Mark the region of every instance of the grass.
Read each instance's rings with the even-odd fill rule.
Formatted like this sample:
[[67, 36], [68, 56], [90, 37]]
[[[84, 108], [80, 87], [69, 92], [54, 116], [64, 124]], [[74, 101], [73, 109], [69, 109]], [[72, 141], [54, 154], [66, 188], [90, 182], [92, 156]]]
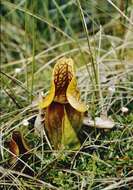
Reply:
[[[1, 100], [0, 152], [0, 189], [25, 189], [33, 190], [38, 189], [42, 190], [47, 189], [66, 189], [77, 190], [90, 189], [94, 190], [125, 189], [129, 190], [133, 188], [133, 152], [132, 148], [133, 138], [133, 33], [133, 7], [130, 0], [123, 1], [123, 0], [112, 1], [106, 0], [96, 1], [90, 0], [78, 1], [57, 1], [59, 0], [47, 1], [40, 0], [38, 1], [28, 0], [21, 1], [17, 0], [11, 1], [1, 1], [1, 92], [0, 96]], [[38, 112], [37, 104], [38, 98], [38, 94], [43, 91], [45, 95], [50, 88], [50, 79], [55, 62], [62, 56], [73, 57], [77, 70], [78, 83], [81, 93], [82, 98], [88, 106], [88, 115], [94, 119], [98, 116], [105, 115], [112, 118], [116, 125], [112, 130], [105, 130], [83, 127], [83, 133], [81, 137], [85, 139], [80, 150], [76, 151], [56, 151], [51, 148], [46, 138], [40, 138], [34, 134], [34, 119]], [[18, 158], [23, 167], [19, 170], [16, 162], [12, 167], [8, 164], [12, 154], [9, 150], [8, 143], [11, 138], [12, 132], [18, 130], [23, 132], [25, 138], [30, 146], [30, 151], [31, 155], [27, 161], [23, 160], [22, 155]], [[124, 107], [128, 108], [127, 114], [121, 110]], [[29, 122], [26, 125], [25, 120]]]

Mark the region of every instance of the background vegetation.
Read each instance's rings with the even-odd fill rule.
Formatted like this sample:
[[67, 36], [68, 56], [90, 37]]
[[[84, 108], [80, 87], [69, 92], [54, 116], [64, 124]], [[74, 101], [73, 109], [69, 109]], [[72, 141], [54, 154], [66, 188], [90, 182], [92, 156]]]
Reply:
[[[64, 189], [79, 190], [88, 189], [98, 190], [101, 189], [133, 189], [133, 151], [132, 147], [133, 139], [133, 5], [131, 0], [81, 0], [15, 0], [1, 0], [1, 92], [0, 96], [1, 100], [0, 153], [0, 189]], [[81, 148], [78, 152], [57, 152], [50, 149], [45, 138], [38, 138], [33, 132], [34, 119], [38, 112], [37, 103], [37, 97], [40, 92], [46, 93], [49, 88], [52, 69], [56, 61], [62, 56], [73, 57], [77, 70], [77, 75], [82, 97], [89, 107], [88, 112], [89, 117], [94, 118], [102, 114], [110, 116], [114, 121], [117, 127], [109, 131], [90, 129]], [[9, 166], [10, 155], [8, 143], [14, 130], [19, 130], [23, 132], [25, 138], [30, 145], [31, 155], [29, 159], [24, 162], [24, 167], [28, 167], [28, 172], [13, 166]], [[128, 108], [127, 113], [121, 108]]]

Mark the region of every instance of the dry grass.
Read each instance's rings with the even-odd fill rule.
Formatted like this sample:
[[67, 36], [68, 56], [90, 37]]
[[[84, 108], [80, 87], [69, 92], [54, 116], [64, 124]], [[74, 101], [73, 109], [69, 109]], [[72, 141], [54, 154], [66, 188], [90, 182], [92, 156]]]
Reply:
[[[23, 1], [21, 2], [16, 0], [13, 4], [9, 1], [2, 1], [1, 34], [1, 114], [0, 141], [0, 188], [5, 190], [8, 189], [73, 189], [77, 190], [90, 189], [96, 190], [101, 189], [107, 190], [112, 189], [132, 189], [133, 185], [133, 152], [132, 148], [133, 138], [133, 37], [133, 8], [130, 1], [124, 5], [124, 10], [119, 6], [128, 1], [102, 1], [101, 5], [96, 1], [69, 1], [61, 5], [58, 1], [52, 1], [50, 6], [49, 0], [45, 3], [41, 0], [38, 4], [34, 1]], [[93, 118], [102, 114], [110, 116], [118, 126], [122, 126], [122, 128], [115, 128], [110, 131], [97, 130], [91, 129], [87, 135], [85, 135], [86, 139], [80, 150], [76, 152], [70, 151], [62, 152], [51, 150], [45, 138], [38, 138], [33, 131], [33, 121], [38, 112], [37, 103], [38, 94], [43, 91], [45, 94], [49, 88], [52, 69], [56, 61], [63, 56], [73, 57], [77, 70], [77, 75], [82, 97], [89, 107], [88, 112], [89, 117]], [[22, 154], [17, 160], [23, 163], [23, 168], [18, 171], [15, 165], [9, 166], [8, 162], [11, 156], [7, 142], [9, 141], [14, 130], [21, 130], [30, 145], [31, 156], [27, 162], [22, 160]], [[121, 112], [123, 107], [128, 107], [128, 113]], [[26, 173], [24, 168], [28, 168], [30, 172]], [[24, 120], [29, 121], [26, 127]]]

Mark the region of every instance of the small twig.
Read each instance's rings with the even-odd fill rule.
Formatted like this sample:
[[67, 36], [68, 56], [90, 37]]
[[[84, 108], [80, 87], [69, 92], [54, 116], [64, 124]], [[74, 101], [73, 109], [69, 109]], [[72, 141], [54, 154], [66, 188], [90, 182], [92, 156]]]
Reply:
[[9, 93], [5, 88], [4, 90], [5, 92], [13, 102], [16, 106], [17, 108], [21, 109], [22, 108], [18, 103], [16, 100], [16, 98], [11, 95], [13, 94]]
[[128, 177], [119, 181], [120, 182], [117, 182], [108, 186], [101, 190], [113, 190], [117, 188], [119, 188], [120, 185], [125, 184], [129, 182], [132, 182], [133, 185], [133, 176], [129, 177]]
[[[15, 78], [7, 74], [2, 71], [0, 71], [1, 75], [2, 74], [14, 82], [28, 93], [30, 92], [23, 86], [22, 82], [21, 82]], [[33, 93], [33, 95], [34, 95], [34, 94]]]

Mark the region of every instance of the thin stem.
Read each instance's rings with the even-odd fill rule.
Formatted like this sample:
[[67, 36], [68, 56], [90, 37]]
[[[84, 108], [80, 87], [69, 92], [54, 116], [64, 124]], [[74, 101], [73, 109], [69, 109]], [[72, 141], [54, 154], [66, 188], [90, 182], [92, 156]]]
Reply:
[[[33, 94], [32, 96], [33, 92], [34, 84], [34, 79], [35, 65], [35, 43], [36, 39], [35, 28], [35, 20], [36, 19], [32, 18], [32, 67], [31, 82], [31, 88], [30, 99], [31, 103], [33, 99]], [[36, 1], [31, 2], [33, 3], [32, 6], [33, 11], [34, 11], [35, 3], [34, 2]]]

